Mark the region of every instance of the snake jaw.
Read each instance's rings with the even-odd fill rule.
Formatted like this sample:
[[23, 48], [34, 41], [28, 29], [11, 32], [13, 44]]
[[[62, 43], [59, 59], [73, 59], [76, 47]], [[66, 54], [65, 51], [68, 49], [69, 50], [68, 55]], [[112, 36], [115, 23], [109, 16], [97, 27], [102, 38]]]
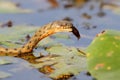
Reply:
[[73, 26], [72, 27], [72, 33], [79, 39], [80, 39], [80, 35], [78, 30]]
[[55, 29], [52, 31], [57, 32], [72, 32], [79, 40], [80, 38], [80, 36], [79, 31], [74, 27], [76, 26], [72, 26], [74, 25], [70, 22], [68, 21], [55, 21], [53, 25], [52, 24], [52, 28]]

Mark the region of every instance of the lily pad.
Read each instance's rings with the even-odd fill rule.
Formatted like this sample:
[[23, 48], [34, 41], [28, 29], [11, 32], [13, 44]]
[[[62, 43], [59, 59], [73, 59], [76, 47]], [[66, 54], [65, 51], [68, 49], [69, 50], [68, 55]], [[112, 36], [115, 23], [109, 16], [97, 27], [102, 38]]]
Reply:
[[31, 10], [27, 9], [22, 9], [17, 7], [15, 3], [1, 0], [0, 3], [0, 13], [28, 13], [33, 12]]
[[120, 31], [112, 30], [105, 30], [107, 31], [103, 31], [103, 32], [97, 35], [99, 36], [95, 38], [92, 43], [88, 46], [87, 50], [87, 54], [88, 68], [89, 70], [96, 79], [97, 77], [97, 80], [119, 80], [120, 78], [119, 74], [120, 72], [120, 53], [119, 55], [120, 51]]
[[5, 59], [0, 59], [0, 65], [11, 64], [12, 62]]
[[59, 38], [66, 39], [70, 39], [70, 36], [66, 33], [62, 32], [64, 33], [58, 33], [54, 34], [55, 35], [51, 37], [55, 38]]
[[55, 69], [54, 70], [51, 74], [48, 75], [51, 77], [56, 79], [60, 77], [58, 76], [73, 74], [71, 75], [76, 75], [80, 73], [81, 71], [86, 70], [86, 57], [81, 54], [76, 48], [72, 47], [65, 46], [61, 45], [56, 45], [52, 46], [46, 49], [46, 52], [47, 50], [49, 54], [50, 52], [50, 55], [46, 57], [41, 58], [38, 60], [36, 61], [41, 62], [43, 62], [38, 64], [33, 64], [34, 67], [38, 68], [42, 68], [42, 67], [47, 65], [51, 65], [51, 67]]
[[11, 74], [6, 72], [0, 71], [0, 79], [6, 78], [12, 76]]
[[0, 38], [1, 36], [0, 41], [0, 45], [8, 47], [12, 47], [10, 48], [15, 47], [22, 46], [18, 44], [15, 43], [17, 43], [24, 44], [24, 40], [22, 43], [22, 39], [24, 39], [27, 34], [31, 35], [39, 28], [37, 27], [30, 27], [29, 25], [29, 29], [27, 26], [16, 26], [18, 27], [14, 26], [11, 28], [1, 28], [0, 31]]

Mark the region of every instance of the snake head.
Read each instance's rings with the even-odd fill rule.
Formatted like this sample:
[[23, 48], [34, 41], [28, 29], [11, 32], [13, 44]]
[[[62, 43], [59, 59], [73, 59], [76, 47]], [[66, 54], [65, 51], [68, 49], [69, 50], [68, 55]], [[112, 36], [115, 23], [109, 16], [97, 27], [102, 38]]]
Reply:
[[71, 22], [69, 21], [61, 20], [63, 21], [55, 21], [52, 26], [56, 28], [54, 28], [55, 30], [55, 32], [72, 32], [79, 40], [80, 36], [79, 31], [75, 28]]

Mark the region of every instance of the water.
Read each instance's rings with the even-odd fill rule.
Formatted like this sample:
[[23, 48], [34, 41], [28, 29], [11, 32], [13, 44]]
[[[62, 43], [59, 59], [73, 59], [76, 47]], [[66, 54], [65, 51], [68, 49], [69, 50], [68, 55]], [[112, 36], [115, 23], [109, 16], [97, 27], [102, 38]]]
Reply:
[[[21, 8], [25, 8], [30, 9], [34, 11], [33, 13], [21, 14], [0, 14], [0, 22], [6, 22], [9, 20], [11, 20], [12, 21], [14, 25], [19, 25], [23, 24], [24, 25], [28, 25], [41, 26], [55, 20], [60, 20], [66, 18], [64, 17], [69, 17], [73, 19], [73, 22], [75, 26], [76, 26], [79, 31], [81, 35], [81, 39], [79, 40], [78, 40], [71, 35], [71, 38], [75, 41], [75, 45], [74, 43], [73, 46], [80, 47], [87, 47], [91, 42], [95, 36], [97, 34], [103, 30], [110, 29], [120, 30], [120, 26], [119, 28], [120, 22], [120, 12], [119, 14], [115, 14], [112, 10], [108, 10], [104, 9], [101, 11], [105, 13], [105, 16], [101, 17], [97, 16], [100, 11], [99, 7], [100, 3], [93, 2], [89, 3], [82, 8], [75, 8], [75, 7], [67, 9], [66, 9], [62, 7], [64, 6], [60, 5], [60, 7], [54, 9], [50, 9], [50, 4], [45, 0], [9, 0], [9, 1], [17, 3], [19, 3]], [[4, 80], [36, 80], [40, 79], [40, 75], [41, 75], [38, 71], [34, 69], [32, 70], [26, 69], [28, 68], [23, 68], [24, 70], [17, 73], [12, 73], [15, 75], [11, 78], [1, 79]], [[10, 69], [12, 67], [18, 67], [19, 63], [16, 64], [4, 66], [0, 66], [4, 71], [10, 71], [6, 69]], [[83, 73], [82, 72], [81, 76], [76, 76], [80, 78], [78, 79], [74, 79], [77, 80], [92, 80], [92, 78], [83, 75], [85, 74]], [[84, 13], [88, 13], [92, 18], [90, 19], [86, 19], [82, 17], [83, 12]], [[89, 9], [91, 4], [93, 4], [95, 9], [93, 10], [91, 10]], [[90, 29], [89, 30], [86, 26], [86, 24], [89, 24]], [[57, 0], [61, 3], [62, 5], [62, 2], [60, 0]], [[25, 62], [20, 60], [20, 63]], [[110, 0], [106, 0], [107, 3]], [[120, 3], [118, 0], [117, 4]], [[97, 28], [92, 28], [94, 26]], [[46, 80], [49, 80], [47, 77]], [[31, 75], [33, 76], [30, 76]]]

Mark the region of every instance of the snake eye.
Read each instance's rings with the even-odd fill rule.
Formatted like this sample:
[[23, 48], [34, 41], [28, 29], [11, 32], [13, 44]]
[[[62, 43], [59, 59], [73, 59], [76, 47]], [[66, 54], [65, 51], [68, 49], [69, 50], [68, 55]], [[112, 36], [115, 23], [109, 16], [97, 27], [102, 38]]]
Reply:
[[64, 20], [60, 21], [56, 21], [56, 27], [59, 27], [68, 28], [72, 26], [72, 23], [68, 21], [62, 21]]

